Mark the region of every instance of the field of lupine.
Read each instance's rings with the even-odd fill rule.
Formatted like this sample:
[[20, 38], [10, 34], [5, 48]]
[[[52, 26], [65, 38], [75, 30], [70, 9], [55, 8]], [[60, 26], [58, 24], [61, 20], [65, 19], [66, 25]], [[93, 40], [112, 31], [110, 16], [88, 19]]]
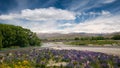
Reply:
[[71, 50], [58, 50], [45, 48], [43, 49], [31, 49], [27, 50], [15, 51], [7, 52], [3, 54], [0, 54], [0, 68], [120, 68], [120, 58], [118, 56], [108, 55], [103, 53], [87, 51]]

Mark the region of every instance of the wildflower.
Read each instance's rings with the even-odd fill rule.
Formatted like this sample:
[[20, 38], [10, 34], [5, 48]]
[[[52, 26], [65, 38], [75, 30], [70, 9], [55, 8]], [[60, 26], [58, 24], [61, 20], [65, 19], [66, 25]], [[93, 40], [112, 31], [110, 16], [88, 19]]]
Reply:
[[20, 60], [18, 63], [19, 64], [21, 64]]
[[3, 63], [4, 59], [4, 56], [0, 56], [0, 63]]
[[12, 53], [9, 53], [8, 56], [12, 56]]
[[30, 63], [26, 60], [24, 60], [23, 63], [25, 65]]

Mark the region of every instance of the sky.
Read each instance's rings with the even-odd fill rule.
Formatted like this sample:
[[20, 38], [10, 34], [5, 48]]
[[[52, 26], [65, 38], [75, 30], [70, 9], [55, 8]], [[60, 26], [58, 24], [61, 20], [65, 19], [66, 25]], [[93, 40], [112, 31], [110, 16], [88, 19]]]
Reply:
[[25, 28], [27, 28], [34, 32], [39, 33], [75, 33], [73, 32], [79, 33], [83, 32], [88, 33], [106, 33], [119, 32], [120, 30], [120, 0], [0, 0], [0, 23], [18, 25], [16, 26], [21, 26]]

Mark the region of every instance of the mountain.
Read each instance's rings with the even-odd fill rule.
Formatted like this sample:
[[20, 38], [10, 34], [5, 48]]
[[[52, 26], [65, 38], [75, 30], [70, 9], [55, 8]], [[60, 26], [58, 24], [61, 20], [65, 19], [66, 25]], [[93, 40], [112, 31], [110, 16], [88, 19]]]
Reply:
[[119, 34], [120, 34], [120, 32], [115, 32], [111, 33], [100, 33], [102, 34], [98, 33], [70, 33], [66, 34], [56, 33], [37, 33], [37, 36], [42, 39], [52, 39], [50, 38], [55, 39], [59, 38], [62, 39], [72, 38], [79, 37], [85, 37], [98, 36], [111, 37], [114, 35]]
[[42, 39], [46, 39], [55, 38], [55, 39], [60, 38], [62, 39], [67, 38], [71, 38], [80, 37], [84, 37], [97, 36], [103, 36], [105, 34], [101, 34], [91, 33], [70, 33], [66, 34], [56, 33], [38, 33], [37, 36]]

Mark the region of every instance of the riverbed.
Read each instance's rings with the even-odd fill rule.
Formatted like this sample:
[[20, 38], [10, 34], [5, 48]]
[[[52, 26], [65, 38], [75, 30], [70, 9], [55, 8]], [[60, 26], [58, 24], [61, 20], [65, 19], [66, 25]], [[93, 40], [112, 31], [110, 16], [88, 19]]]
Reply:
[[43, 46], [41, 47], [46, 48], [50, 48], [62, 50], [63, 49], [72, 50], [70, 49], [79, 50], [86, 51], [84, 50], [96, 52], [100, 52], [104, 53], [109, 54], [120, 56], [120, 46], [74, 46], [66, 45], [61, 42], [56, 42], [58, 43], [43, 43]]

